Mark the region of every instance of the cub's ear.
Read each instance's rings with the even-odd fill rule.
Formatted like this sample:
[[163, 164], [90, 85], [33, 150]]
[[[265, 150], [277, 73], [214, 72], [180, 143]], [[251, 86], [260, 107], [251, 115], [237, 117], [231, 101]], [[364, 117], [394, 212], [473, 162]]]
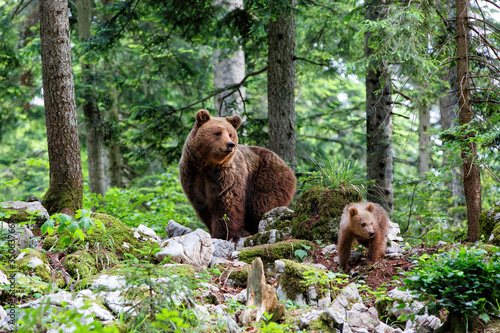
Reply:
[[366, 210], [370, 211], [368, 212], [373, 212], [375, 207], [373, 203], [370, 203], [366, 208]]
[[202, 125], [206, 122], [210, 120], [210, 116], [207, 110], [201, 109], [196, 114], [196, 126], [200, 127]]
[[349, 213], [351, 217], [352, 217], [358, 214], [358, 209], [356, 207], [353, 207], [349, 208]]
[[235, 116], [227, 117], [226, 116], [226, 120], [236, 129], [241, 125], [242, 120], [240, 116], [238, 115], [233, 115]]

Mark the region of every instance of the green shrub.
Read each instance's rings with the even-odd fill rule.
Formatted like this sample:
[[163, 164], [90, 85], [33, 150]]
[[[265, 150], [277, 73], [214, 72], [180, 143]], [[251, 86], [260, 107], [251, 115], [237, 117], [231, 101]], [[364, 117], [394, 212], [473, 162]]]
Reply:
[[418, 265], [413, 271], [406, 273], [405, 283], [407, 288], [416, 292], [420, 300], [426, 303], [430, 314], [436, 314], [442, 309], [448, 309], [448, 318], [444, 327], [454, 332], [471, 330], [474, 323], [478, 318], [487, 322], [491, 314], [499, 314], [500, 286], [500, 248], [495, 248], [492, 255], [488, 255], [486, 251], [475, 247], [468, 249], [462, 246], [460, 249], [450, 252], [441, 253], [430, 256], [425, 255], [420, 257]]

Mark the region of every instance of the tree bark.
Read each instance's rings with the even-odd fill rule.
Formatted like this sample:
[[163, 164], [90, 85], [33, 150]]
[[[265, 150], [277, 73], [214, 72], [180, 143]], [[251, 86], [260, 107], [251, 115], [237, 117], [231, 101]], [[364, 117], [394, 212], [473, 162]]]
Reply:
[[[390, 83], [391, 79], [389, 73], [387, 64], [381, 60], [375, 60], [369, 66], [366, 81], [366, 106], [367, 128], [367, 169], [368, 191], [367, 200], [381, 204], [389, 213], [393, 213], [393, 203], [394, 199], [393, 184], [393, 157], [392, 134], [392, 100]], [[367, 0], [367, 11], [365, 17], [368, 20], [376, 21], [383, 17], [383, 9], [386, 4], [385, 0]], [[368, 58], [373, 54], [373, 50], [370, 46], [371, 33], [370, 32], [365, 35], [365, 54]]]
[[429, 106], [421, 103], [419, 106], [419, 157], [418, 172], [421, 177], [427, 172], [431, 172], [431, 153], [430, 148], [431, 144], [430, 131], [431, 127], [430, 120], [430, 110]]
[[[245, 54], [241, 48], [234, 52], [227, 49], [216, 49], [214, 56], [214, 88], [221, 88], [241, 82], [245, 75]], [[245, 87], [241, 87], [238, 91], [233, 93], [229, 97], [228, 95], [232, 91], [225, 91], [215, 96], [214, 101], [215, 107], [218, 111], [219, 116], [224, 117], [236, 114], [241, 115], [244, 110]], [[214, 6], [224, 6], [228, 11], [232, 11], [236, 9], [244, 9], [243, 0], [221, 0], [214, 4]]]
[[83, 181], [74, 90], [74, 81], [71, 57], [70, 33], [67, 0], [39, 0], [40, 14], [40, 32], [44, 99], [50, 172], [50, 181], [49, 188], [43, 199], [42, 203], [50, 214], [61, 212], [72, 215], [77, 210], [82, 208], [83, 190]]
[[[80, 61], [83, 85], [82, 96], [84, 100], [83, 107], [83, 111], [85, 119], [87, 154], [88, 158], [89, 184], [90, 193], [105, 195], [103, 159], [103, 143], [104, 139], [103, 122], [102, 116], [97, 104], [97, 100], [94, 89], [95, 66], [85, 61], [83, 56]], [[91, 37], [91, 27], [93, 0], [77, 0], [78, 25], [79, 41], [85, 41]]]
[[469, 80], [468, 57], [468, 17], [467, 0], [457, 0], [457, 79], [459, 96], [458, 100], [459, 114], [459, 123], [467, 133], [464, 134], [462, 150], [464, 192], [466, 200], [468, 224], [468, 242], [474, 242], [478, 240], [479, 232], [479, 216], [481, 212], [481, 190], [480, 169], [476, 162], [477, 156], [476, 145], [473, 141], [474, 135], [472, 131], [466, 130], [472, 126], [473, 115], [474, 116], [471, 104]]
[[272, 0], [268, 3], [271, 9], [271, 17], [269, 22], [268, 51], [268, 92], [269, 148], [276, 153], [288, 163], [294, 171], [296, 164], [296, 128], [295, 123], [296, 119], [295, 110], [294, 92], [295, 84], [295, 67], [296, 27], [295, 18], [293, 10], [295, 6], [295, 0], [280, 1], [276, 0]]

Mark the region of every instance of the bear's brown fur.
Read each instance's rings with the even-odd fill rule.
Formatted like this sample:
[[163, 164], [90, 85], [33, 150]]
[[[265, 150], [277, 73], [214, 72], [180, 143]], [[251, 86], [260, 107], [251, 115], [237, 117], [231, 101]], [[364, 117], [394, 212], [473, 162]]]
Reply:
[[381, 260], [385, 256], [388, 228], [389, 230], [389, 220], [386, 212], [380, 205], [369, 202], [350, 203], [345, 207], [341, 217], [338, 247], [339, 264], [343, 268], [344, 272], [348, 271], [349, 260], [353, 241], [356, 240], [362, 245], [368, 248], [368, 261], [373, 262]]
[[181, 184], [186, 195], [200, 218], [208, 228], [212, 237], [224, 239], [231, 239], [258, 233], [258, 223], [264, 213], [278, 206], [286, 206], [292, 201], [296, 188], [296, 179], [293, 172], [283, 160], [274, 153], [264, 148], [239, 145], [236, 130], [241, 125], [241, 118], [237, 115], [225, 118], [211, 117], [205, 109], [197, 112], [195, 125], [186, 140], [179, 166]]

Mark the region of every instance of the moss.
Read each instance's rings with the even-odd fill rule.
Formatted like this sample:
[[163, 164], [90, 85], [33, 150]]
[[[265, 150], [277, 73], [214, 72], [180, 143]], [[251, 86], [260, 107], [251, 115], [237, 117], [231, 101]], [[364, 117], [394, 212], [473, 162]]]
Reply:
[[178, 276], [183, 277], [195, 278], [195, 271], [193, 266], [185, 264], [165, 264], [167, 265], [163, 265], [162, 271], [163, 271], [168, 275], [174, 275]]
[[51, 182], [49, 188], [43, 197], [42, 204], [47, 210], [50, 215], [60, 212], [63, 212], [67, 214], [73, 212], [73, 213], [82, 208], [83, 194], [83, 183], [80, 185], [70, 181], [62, 183], [60, 182]]
[[233, 281], [233, 283], [232, 284], [239, 287], [246, 288], [248, 279], [248, 266], [245, 266], [241, 267], [236, 267], [232, 268], [228, 275], [227, 279]]
[[[46, 256], [38, 251], [33, 249], [29, 249], [29, 252], [21, 259], [16, 262], [17, 268], [23, 273], [27, 275], [34, 275], [40, 277], [41, 280], [45, 282], [50, 282], [51, 278], [51, 274], [49, 265]], [[39, 265], [35, 267], [31, 267], [29, 264], [31, 260], [36, 257], [41, 260], [43, 264]]]
[[52, 248], [56, 243], [58, 239], [56, 236], [46, 236], [42, 244], [42, 248], [47, 251], [51, 250]]
[[304, 245], [313, 249], [315, 245], [311, 242], [306, 240], [301, 240], [293, 239], [295, 240], [290, 240], [278, 242], [274, 244], [265, 244], [247, 248], [243, 248], [238, 255], [238, 259], [249, 264], [258, 257], [262, 259], [265, 264], [274, 263], [275, 260], [282, 259], [287, 259], [294, 258], [294, 252], [298, 249], [304, 250], [303, 244]]
[[[304, 273], [307, 271], [313, 271], [323, 275], [326, 271], [309, 265], [301, 264], [290, 260], [281, 260], [285, 263], [284, 272], [279, 277], [278, 282], [286, 292], [287, 298], [292, 299], [296, 299], [297, 295], [306, 293], [308, 288], [305, 281], [305, 277]], [[323, 286], [316, 284], [312, 286], [314, 286], [320, 300], [325, 294], [321, 291], [326, 288], [329, 289], [328, 286]]]
[[[248, 247], [256, 245], [267, 244], [268, 244], [271, 238], [271, 231], [267, 230], [267, 231], [260, 232], [254, 235], [247, 237], [244, 242], [244, 247]], [[278, 230], [276, 233], [276, 241], [281, 241], [284, 237], [284, 233]]]
[[385, 320], [386, 319], [393, 323], [395, 319], [398, 319], [393, 316], [390, 315], [390, 310], [392, 309], [395, 299], [387, 297], [383, 297], [376, 301], [375, 306], [380, 318]]
[[[500, 210], [500, 206], [494, 206], [493, 208], [484, 211], [480, 214], [479, 219], [479, 235], [484, 236], [487, 241], [492, 233], [495, 233], [495, 238], [500, 237], [500, 235], [494, 232], [495, 227], [500, 224]], [[496, 243], [497, 245], [500, 243]]]
[[148, 259], [157, 262], [153, 254], [150, 258], [146, 258], [145, 255], [141, 255], [140, 252], [147, 252], [148, 247], [155, 247], [157, 244], [151, 241], [141, 242], [136, 238], [134, 236], [134, 231], [118, 219], [106, 214], [94, 213], [91, 217], [94, 222], [97, 220], [101, 221], [105, 228], [105, 230], [101, 228], [96, 224], [93, 228], [91, 234], [86, 234], [84, 241], [78, 240], [68, 248], [68, 253], [73, 253], [77, 251], [86, 249], [88, 246], [93, 249], [98, 247], [99, 249], [114, 253], [118, 260], [123, 260], [126, 253], [133, 255], [142, 259]]
[[299, 198], [294, 208], [295, 212], [291, 222], [292, 234], [295, 238], [305, 239], [313, 241], [318, 240], [324, 240], [330, 242], [336, 242], [338, 238], [340, 220], [344, 207], [351, 202], [358, 202], [362, 200], [362, 196], [354, 189], [343, 190], [331, 189], [316, 186], [309, 189]]

